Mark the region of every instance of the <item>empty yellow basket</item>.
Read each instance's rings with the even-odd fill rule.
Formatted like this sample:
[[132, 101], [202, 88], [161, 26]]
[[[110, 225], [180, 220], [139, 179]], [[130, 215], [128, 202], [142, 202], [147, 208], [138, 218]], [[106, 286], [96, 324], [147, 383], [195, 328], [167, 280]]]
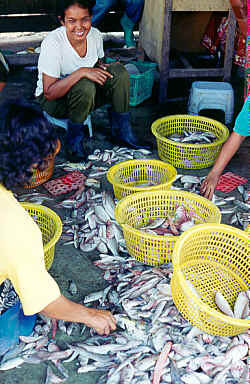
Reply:
[[[159, 160], [147, 159], [140, 159], [136, 160], [132, 160], [121, 162], [111, 167], [107, 173], [107, 179], [113, 186], [115, 197], [119, 200], [124, 197], [137, 192], [163, 190], [169, 190], [176, 177], [177, 173], [174, 167]], [[151, 186], [142, 186], [147, 183], [158, 183]]]
[[121, 225], [129, 254], [143, 263], [150, 265], [158, 265], [163, 264], [171, 260], [173, 249], [176, 242], [179, 236], [162, 236], [143, 232], [139, 228], [149, 223], [150, 219], [166, 218], [168, 213], [172, 217], [176, 210], [177, 206], [182, 205], [188, 212], [192, 211], [194, 215], [194, 220], [195, 224], [206, 223], [220, 223], [221, 215], [219, 210], [214, 203], [205, 198], [192, 193], [181, 191], [151, 191], [133, 194], [124, 198], [118, 202], [115, 211], [115, 217], [118, 223]]
[[[191, 115], [173, 115], [157, 119], [151, 126], [152, 132], [156, 138], [159, 158], [179, 168], [194, 169], [199, 169], [209, 167], [214, 163], [220, 151], [223, 144], [229, 136], [228, 128], [223, 124], [215, 120], [201, 116]], [[213, 143], [203, 144], [191, 144], [175, 142], [166, 137], [174, 133], [180, 133], [184, 130], [193, 132], [200, 131], [208, 131], [214, 133], [217, 138]]]
[[[184, 318], [188, 320], [193, 325], [210, 334], [217, 336], [233, 336], [246, 331], [250, 326], [250, 321], [230, 317], [219, 311], [215, 302], [215, 295], [217, 291], [221, 292], [232, 308], [239, 293], [250, 289], [250, 273], [249, 238], [246, 232], [227, 225], [213, 224], [204, 224], [191, 228], [180, 236], [175, 246], [172, 259], [173, 263], [173, 276], [171, 280], [171, 290], [174, 302]], [[199, 297], [196, 296], [187, 280], [191, 282]]]
[[62, 223], [60, 217], [52, 210], [44, 206], [36, 204], [28, 203], [21, 203], [22, 207], [26, 210], [40, 228], [42, 235], [44, 254], [45, 265], [47, 270], [51, 267], [54, 257], [55, 244], [59, 239], [61, 235], [62, 231]]

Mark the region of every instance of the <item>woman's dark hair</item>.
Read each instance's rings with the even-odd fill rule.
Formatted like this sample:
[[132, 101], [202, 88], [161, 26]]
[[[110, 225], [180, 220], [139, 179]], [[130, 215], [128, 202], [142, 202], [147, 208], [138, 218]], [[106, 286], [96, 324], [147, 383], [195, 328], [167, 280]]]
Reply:
[[58, 13], [58, 15], [63, 22], [65, 18], [65, 12], [70, 6], [75, 5], [75, 4], [84, 9], [88, 9], [89, 15], [91, 16], [93, 12], [92, 11], [93, 8], [96, 2], [95, 0], [61, 0], [60, 3]]
[[45, 158], [50, 154], [54, 153], [57, 143], [57, 138], [54, 127], [48, 122], [41, 111], [29, 105], [20, 102], [8, 104], [1, 110], [0, 143], [0, 183], [4, 185], [8, 190], [18, 185], [22, 185], [28, 182], [32, 175], [31, 166], [36, 163], [38, 169], [43, 169], [46, 164]]

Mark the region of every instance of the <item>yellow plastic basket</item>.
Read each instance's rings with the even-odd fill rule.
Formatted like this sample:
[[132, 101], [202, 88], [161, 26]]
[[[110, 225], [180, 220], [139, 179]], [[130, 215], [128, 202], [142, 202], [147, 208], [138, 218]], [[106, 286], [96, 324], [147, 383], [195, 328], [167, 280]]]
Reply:
[[36, 204], [28, 203], [21, 203], [22, 207], [26, 210], [40, 228], [42, 235], [44, 254], [45, 264], [48, 271], [51, 266], [54, 258], [55, 243], [59, 240], [62, 232], [62, 223], [60, 217], [52, 210], [44, 206]]
[[164, 218], [169, 214], [173, 216], [177, 206], [183, 205], [187, 211], [194, 213], [194, 220], [196, 224], [205, 223], [220, 223], [221, 215], [219, 210], [214, 203], [196, 194], [180, 191], [151, 191], [133, 194], [122, 199], [117, 205], [115, 211], [115, 217], [118, 223], [121, 225], [129, 254], [138, 260], [148, 265], [159, 265], [167, 262], [171, 260], [172, 253], [175, 243], [180, 236], [163, 236], [146, 233], [138, 229], [148, 223], [150, 219]]
[[[151, 126], [152, 132], [156, 138], [159, 158], [170, 163], [174, 166], [179, 168], [194, 169], [199, 169], [209, 167], [214, 163], [220, 151], [223, 144], [229, 136], [228, 128], [223, 124], [215, 120], [201, 116], [191, 115], [173, 115], [157, 119]], [[166, 137], [174, 133], [180, 133], [184, 130], [193, 131], [208, 131], [213, 133], [218, 137], [213, 143], [203, 144], [191, 144], [174, 142]]]
[[[136, 160], [133, 160], [121, 162], [111, 167], [107, 173], [107, 179], [113, 186], [115, 197], [119, 200], [124, 197], [137, 192], [148, 191], [169, 190], [176, 177], [177, 173], [174, 167], [159, 160], [145, 159], [140, 159]], [[160, 183], [149, 187], [139, 187], [138, 184], [143, 184], [148, 182], [155, 183]]]
[[[221, 292], [232, 307], [239, 293], [250, 289], [250, 274], [249, 239], [246, 232], [227, 225], [204, 224], [192, 228], [181, 235], [175, 246], [172, 259], [174, 272], [171, 281], [171, 290], [174, 302], [177, 307], [183, 316], [195, 326], [210, 334], [218, 336], [233, 336], [241, 333], [247, 330], [250, 326], [250, 321], [232, 318], [221, 313], [218, 309], [214, 298], [217, 291]], [[200, 299], [195, 295], [187, 283], [187, 279], [190, 281], [200, 297]]]

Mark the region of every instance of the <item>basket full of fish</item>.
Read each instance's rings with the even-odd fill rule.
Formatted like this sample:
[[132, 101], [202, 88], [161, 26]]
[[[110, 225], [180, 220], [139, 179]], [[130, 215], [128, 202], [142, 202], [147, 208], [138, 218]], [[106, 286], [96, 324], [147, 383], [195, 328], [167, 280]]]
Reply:
[[250, 327], [249, 305], [250, 291], [250, 270], [249, 239], [246, 232], [227, 225], [217, 224], [204, 224], [192, 228], [181, 236], [175, 246], [172, 259], [173, 263], [173, 274], [171, 282], [171, 290], [174, 302], [184, 318], [198, 328], [210, 334], [217, 336], [234, 336], [244, 332]]
[[221, 219], [221, 215], [219, 209], [210, 201], [202, 197], [192, 193], [181, 191], [171, 191], [153, 191], [141, 192], [134, 194], [128, 196], [119, 201], [115, 209], [115, 217], [117, 221], [121, 226], [123, 230], [124, 237], [129, 254], [145, 264], [152, 265], [159, 265], [171, 260], [173, 249], [177, 239], [186, 230], [197, 224], [210, 223], [220, 223]]
[[121, 162], [111, 167], [107, 173], [107, 179], [113, 186], [115, 196], [118, 200], [130, 194], [144, 191], [169, 190], [177, 175], [177, 172], [173, 166], [159, 160], [149, 159], [135, 159], [137, 160], [132, 160]]
[[159, 158], [179, 168], [194, 169], [199, 169], [209, 167], [214, 163], [220, 151], [223, 144], [229, 136], [228, 128], [223, 124], [215, 120], [201, 116], [182, 114], [184, 115], [173, 115], [161, 118], [153, 122], [151, 128], [152, 132], [156, 138]]

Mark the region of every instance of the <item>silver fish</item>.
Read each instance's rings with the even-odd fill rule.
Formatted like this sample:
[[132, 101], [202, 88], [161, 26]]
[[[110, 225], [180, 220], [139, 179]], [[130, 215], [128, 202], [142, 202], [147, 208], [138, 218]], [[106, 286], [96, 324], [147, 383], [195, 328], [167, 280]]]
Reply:
[[90, 303], [91, 302], [96, 301], [102, 298], [104, 293], [104, 291], [103, 290], [99, 290], [101, 291], [94, 292], [86, 296], [85, 297], [83, 301], [84, 304]]
[[215, 301], [219, 309], [225, 314], [231, 317], [234, 317], [234, 313], [232, 311], [230, 306], [227, 301], [222, 294], [218, 291], [215, 295]]
[[0, 365], [0, 370], [7, 370], [18, 367], [19, 366], [24, 363], [24, 359], [21, 357], [17, 357], [6, 361]]

